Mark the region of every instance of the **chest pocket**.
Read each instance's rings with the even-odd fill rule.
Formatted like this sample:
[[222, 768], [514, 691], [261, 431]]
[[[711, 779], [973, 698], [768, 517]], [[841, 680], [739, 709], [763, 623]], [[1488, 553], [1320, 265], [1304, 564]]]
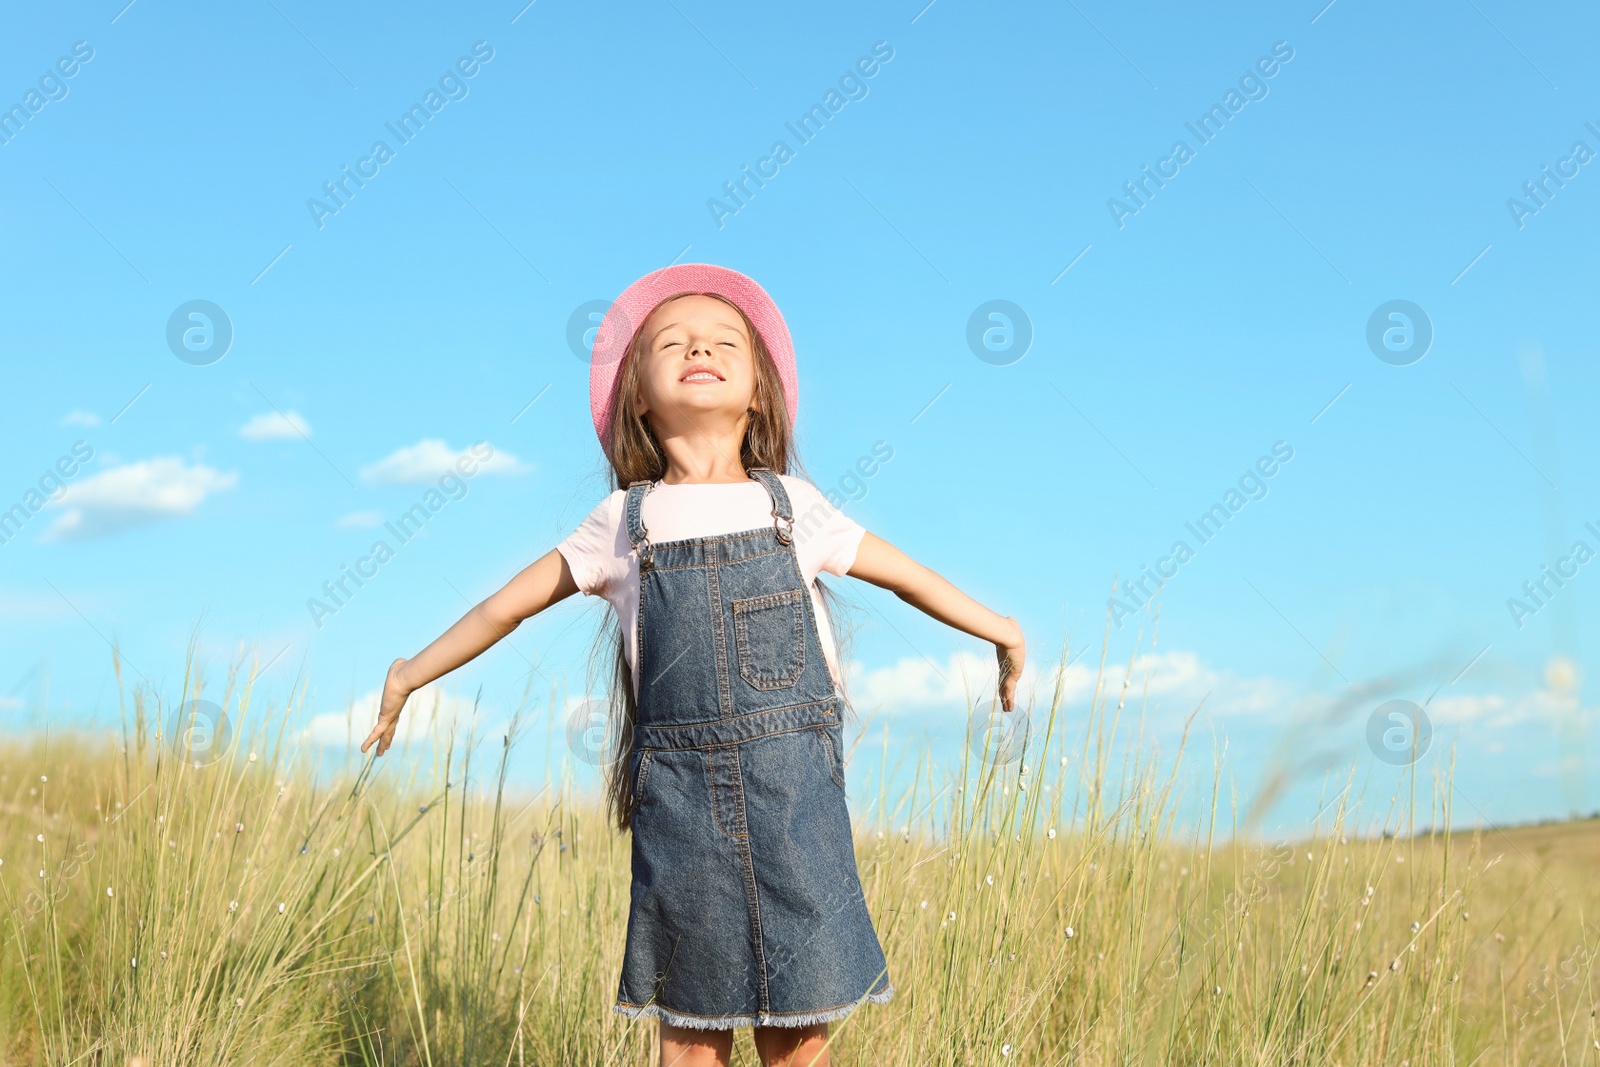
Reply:
[[804, 671], [805, 625], [804, 589], [793, 589], [750, 598], [733, 600], [732, 605], [739, 674], [746, 682], [757, 689], [766, 690], [794, 687]]

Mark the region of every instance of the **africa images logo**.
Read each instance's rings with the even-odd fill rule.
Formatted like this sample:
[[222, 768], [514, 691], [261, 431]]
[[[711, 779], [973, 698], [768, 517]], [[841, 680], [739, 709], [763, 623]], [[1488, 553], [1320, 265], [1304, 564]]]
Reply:
[[1265, 100], [1270, 92], [1268, 82], [1296, 55], [1293, 47], [1285, 40], [1273, 44], [1271, 56], [1262, 56], [1239, 77], [1236, 88], [1229, 88], [1219, 103], [1215, 103], [1194, 120], [1185, 123], [1185, 127], [1195, 140], [1193, 148], [1184, 138], [1175, 141], [1167, 155], [1156, 161], [1154, 172], [1149, 164], [1141, 166], [1141, 177], [1124, 182], [1123, 190], [1126, 200], [1110, 197], [1106, 203], [1112, 220], [1119, 230], [1125, 228], [1125, 220], [1147, 207], [1158, 191], [1181, 173], [1181, 168], [1196, 158], [1199, 150], [1218, 136], [1232, 118], [1242, 112], [1248, 103]]
[[464, 499], [470, 490], [468, 480], [478, 473], [497, 453], [488, 441], [479, 441], [456, 459], [451, 468], [438, 478], [436, 488], [429, 488], [421, 498], [397, 518], [383, 523], [384, 528], [393, 538], [394, 544], [381, 537], [374, 541], [368, 552], [349, 564], [342, 564], [337, 577], [323, 582], [322, 597], [307, 597], [306, 606], [313, 625], [320, 630], [328, 617], [335, 615], [350, 602], [365, 584], [378, 576], [381, 567], [396, 556], [399, 548], [421, 534], [428, 521], [450, 502]]
[[754, 173], [749, 164], [742, 165], [740, 178], [723, 182], [723, 191], [727, 199], [708, 198], [707, 207], [717, 228], [722, 229], [727, 218], [737, 215], [766, 183], [779, 175], [782, 168], [797, 157], [797, 148], [809, 144], [850, 102], [864, 100], [869, 92], [868, 80], [877, 75], [895, 56], [894, 48], [886, 40], [878, 40], [872, 47], [871, 54], [862, 56], [838, 78], [837, 88], [829, 87], [820, 103], [815, 103], [796, 120], [783, 124], [797, 144], [794, 148], [784, 139], [775, 140], [768, 154], [756, 160]]
[[1167, 554], [1157, 559], [1153, 568], [1148, 562], [1142, 566], [1136, 579], [1123, 579], [1107, 604], [1117, 628], [1121, 629], [1126, 619], [1151, 602], [1164, 585], [1178, 574], [1180, 567], [1195, 558], [1198, 549], [1213, 540], [1230, 520], [1250, 502], [1266, 499], [1270, 491], [1269, 481], [1294, 458], [1295, 450], [1288, 441], [1278, 440], [1272, 446], [1270, 455], [1262, 454], [1222, 495], [1220, 499], [1191, 521], [1186, 521], [1183, 526], [1196, 543], [1192, 546], [1187, 538], [1177, 538]]
[[36, 87], [27, 88], [19, 101], [8, 108], [0, 103], [0, 145], [8, 145], [49, 104], [65, 100], [71, 91], [68, 81], [77, 75], [95, 56], [95, 50], [87, 41], [81, 40], [74, 43], [70, 55], [61, 55], [52, 69], [48, 69], [37, 79]]
[[437, 79], [437, 88], [429, 87], [420, 102], [415, 102], [395, 120], [383, 124], [396, 141], [393, 147], [384, 139], [375, 141], [366, 156], [357, 160], [353, 171], [349, 164], [342, 165], [340, 176], [323, 184], [324, 199], [309, 197], [306, 205], [317, 230], [323, 229], [327, 218], [339, 214], [365, 185], [381, 173], [381, 168], [396, 158], [398, 148], [407, 145], [420, 134], [434, 117], [444, 110], [449, 102], [465, 100], [470, 91], [468, 84], [495, 55], [495, 49], [485, 41], [481, 40], [473, 44], [471, 57], [462, 56]]

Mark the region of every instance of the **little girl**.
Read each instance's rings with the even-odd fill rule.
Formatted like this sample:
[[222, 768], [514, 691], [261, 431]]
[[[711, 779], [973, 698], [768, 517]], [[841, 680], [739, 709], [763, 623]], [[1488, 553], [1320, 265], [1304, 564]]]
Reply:
[[525, 619], [580, 590], [607, 598], [621, 626], [624, 657], [618, 673], [619, 752], [609, 768], [608, 815], [633, 834], [631, 905], [615, 1012], [659, 1019], [661, 1064], [728, 1064], [734, 1026], [751, 1026], [762, 1063], [827, 1065], [827, 1027], [865, 1000], [887, 1002], [894, 992], [860, 884], [844, 788], [842, 719], [845, 708], [831, 629], [816, 588], [818, 572], [853, 576], [892, 591], [932, 617], [996, 646], [999, 700], [1010, 713], [1024, 657], [1024, 638], [1016, 619], [998, 615], [837, 511], [810, 482], [789, 475], [798, 387], [792, 342], [785, 321], [764, 289], [742, 273], [707, 264], [682, 264], [655, 271], [632, 284], [609, 309], [592, 348], [590, 396], [593, 421], [618, 486], [571, 535], [462, 618], [414, 658], [390, 665], [376, 726], [361, 748], [387, 751], [409, 694], [481, 654]]

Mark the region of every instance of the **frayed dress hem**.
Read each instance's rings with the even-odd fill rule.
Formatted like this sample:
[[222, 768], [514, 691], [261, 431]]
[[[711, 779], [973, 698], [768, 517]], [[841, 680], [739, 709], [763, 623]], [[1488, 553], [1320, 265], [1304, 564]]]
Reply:
[[894, 994], [894, 987], [890, 985], [877, 992], [868, 994], [860, 1001], [851, 1002], [831, 1009], [801, 1013], [707, 1016], [679, 1013], [656, 1002], [634, 1006], [620, 1003], [613, 1004], [613, 1011], [633, 1019], [657, 1018], [678, 1027], [706, 1030], [732, 1029], [739, 1027], [801, 1027], [836, 1021], [845, 1017], [863, 1002], [888, 1003]]

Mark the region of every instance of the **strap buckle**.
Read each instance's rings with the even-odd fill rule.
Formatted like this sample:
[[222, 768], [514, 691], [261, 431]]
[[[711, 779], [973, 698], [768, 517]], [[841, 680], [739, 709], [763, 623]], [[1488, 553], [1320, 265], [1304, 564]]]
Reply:
[[[643, 536], [636, 546], [638, 554], [641, 574], [650, 568], [653, 562], [653, 546], [650, 541], [648, 530], [644, 527], [642, 513], [639, 517], [639, 527]], [[627, 488], [631, 491], [635, 487], [654, 485], [654, 479], [641, 479], [630, 482]]]
[[[786, 518], [779, 516], [777, 512], [773, 511], [775, 534], [780, 542], [786, 545], [791, 544], [793, 539], [793, 518]], [[779, 525], [780, 520], [788, 524], [786, 529]]]

